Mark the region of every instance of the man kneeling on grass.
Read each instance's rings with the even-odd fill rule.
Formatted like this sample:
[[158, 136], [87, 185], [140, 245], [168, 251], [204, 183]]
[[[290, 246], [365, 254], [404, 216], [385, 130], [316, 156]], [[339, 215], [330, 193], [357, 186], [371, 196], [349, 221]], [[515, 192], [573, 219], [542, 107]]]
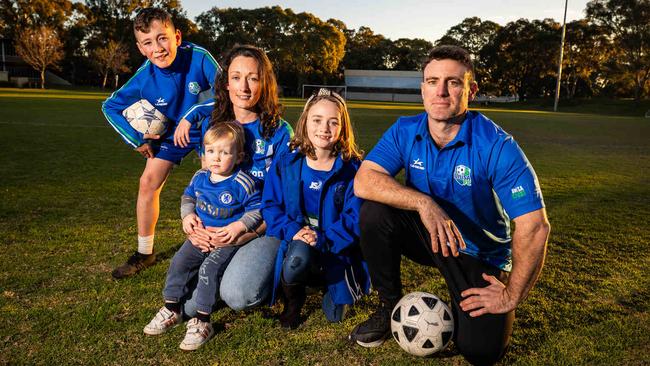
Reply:
[[[369, 268], [372, 284], [378, 291], [380, 304], [375, 313], [351, 332], [350, 339], [365, 347], [379, 346], [390, 335], [390, 312], [402, 295], [400, 264], [402, 254], [420, 264], [437, 267], [448, 285], [455, 324], [454, 341], [460, 353], [472, 364], [493, 364], [502, 358], [508, 345], [514, 319], [514, 310], [525, 298], [538, 278], [543, 265], [550, 226], [547, 220], [542, 195], [535, 173], [527, 159], [512, 137], [480, 113], [468, 111], [468, 103], [479, 89], [473, 79], [473, 65], [468, 52], [458, 47], [440, 46], [433, 49], [424, 65], [421, 89], [425, 112], [416, 116], [400, 118], [383, 136], [361, 165], [354, 182], [355, 195], [366, 200], [360, 214], [361, 247]], [[394, 178], [403, 168], [406, 173], [406, 186], [399, 184]]]

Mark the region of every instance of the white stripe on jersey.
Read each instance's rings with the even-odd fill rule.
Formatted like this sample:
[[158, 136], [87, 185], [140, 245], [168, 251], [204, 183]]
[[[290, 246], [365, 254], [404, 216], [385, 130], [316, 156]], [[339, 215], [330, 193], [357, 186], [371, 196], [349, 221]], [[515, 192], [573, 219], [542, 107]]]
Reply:
[[244, 189], [248, 195], [250, 195], [254, 192], [256, 191], [255, 186], [255, 181], [247, 174], [241, 171], [240, 171], [236, 177], [235, 176], [235, 181], [241, 185]]

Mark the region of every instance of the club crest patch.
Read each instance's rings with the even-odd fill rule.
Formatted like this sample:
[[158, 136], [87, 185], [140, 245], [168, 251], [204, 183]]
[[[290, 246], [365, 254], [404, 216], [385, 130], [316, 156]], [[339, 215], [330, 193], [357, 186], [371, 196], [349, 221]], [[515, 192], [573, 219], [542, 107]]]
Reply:
[[464, 186], [471, 186], [471, 170], [470, 168], [463, 165], [457, 165], [454, 170], [454, 174], [453, 175], [454, 179], [459, 185]]
[[266, 142], [262, 139], [256, 139], [255, 142], [255, 154], [264, 154], [266, 146]]
[[227, 205], [232, 203], [233, 199], [233, 197], [231, 193], [227, 191], [223, 191], [219, 196], [219, 201], [223, 204]]
[[342, 183], [340, 183], [335, 186], [334, 197], [334, 203], [338, 210], [341, 210], [343, 206], [345, 199], [345, 195], [347, 187]]
[[198, 82], [193, 81], [188, 83], [188, 90], [191, 94], [196, 95], [198, 95], [200, 92], [200, 86], [198, 83]]

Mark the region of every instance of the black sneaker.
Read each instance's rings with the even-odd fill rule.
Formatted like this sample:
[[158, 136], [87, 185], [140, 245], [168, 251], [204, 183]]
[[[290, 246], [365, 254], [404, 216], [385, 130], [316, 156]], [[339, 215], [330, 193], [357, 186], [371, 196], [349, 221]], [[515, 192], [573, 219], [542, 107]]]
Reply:
[[373, 314], [365, 321], [357, 325], [350, 334], [348, 338], [352, 341], [356, 341], [356, 343], [364, 347], [376, 347], [381, 345], [390, 335], [390, 316], [392, 307], [382, 301], [379, 306]]
[[155, 263], [156, 259], [155, 253], [148, 255], [142, 254], [136, 251], [126, 262], [113, 270], [112, 275], [115, 279], [120, 279], [128, 277], [133, 275], [146, 268], [151, 266]]

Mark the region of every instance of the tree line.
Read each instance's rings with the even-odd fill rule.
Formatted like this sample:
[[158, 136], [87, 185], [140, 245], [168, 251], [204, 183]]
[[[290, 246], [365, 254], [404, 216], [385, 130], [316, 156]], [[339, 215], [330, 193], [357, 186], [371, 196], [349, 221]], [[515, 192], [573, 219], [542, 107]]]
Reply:
[[[546, 97], [554, 94], [561, 39], [561, 24], [551, 19], [533, 20], [521, 19], [502, 25], [475, 17], [467, 18], [447, 31], [444, 36], [433, 43], [423, 39], [389, 39], [367, 27], [351, 29], [338, 19], [322, 20], [307, 12], [298, 13], [278, 6], [255, 9], [222, 8], [214, 7], [198, 15], [194, 21], [189, 19], [178, 0], [87, 0], [80, 2], [65, 0], [0, 0], [0, 36], [13, 41], [18, 54], [43, 75], [46, 68], [51, 68], [76, 85], [119, 86], [119, 76], [128, 76], [142, 63], [143, 58], [137, 50], [132, 30], [132, 19], [139, 8], [150, 6], [162, 7], [170, 13], [185, 39], [206, 47], [216, 56], [237, 43], [250, 43], [265, 49], [273, 63], [285, 96], [297, 94], [302, 84], [342, 84], [344, 69], [418, 70], [429, 49], [438, 44], [453, 44], [462, 46], [471, 53], [476, 65], [476, 75], [482, 92], [494, 95], [518, 95], [524, 98]], [[650, 0], [592, 0], [587, 5], [584, 18], [567, 24], [561, 85], [563, 98], [602, 96], [644, 98], [650, 94]]]

